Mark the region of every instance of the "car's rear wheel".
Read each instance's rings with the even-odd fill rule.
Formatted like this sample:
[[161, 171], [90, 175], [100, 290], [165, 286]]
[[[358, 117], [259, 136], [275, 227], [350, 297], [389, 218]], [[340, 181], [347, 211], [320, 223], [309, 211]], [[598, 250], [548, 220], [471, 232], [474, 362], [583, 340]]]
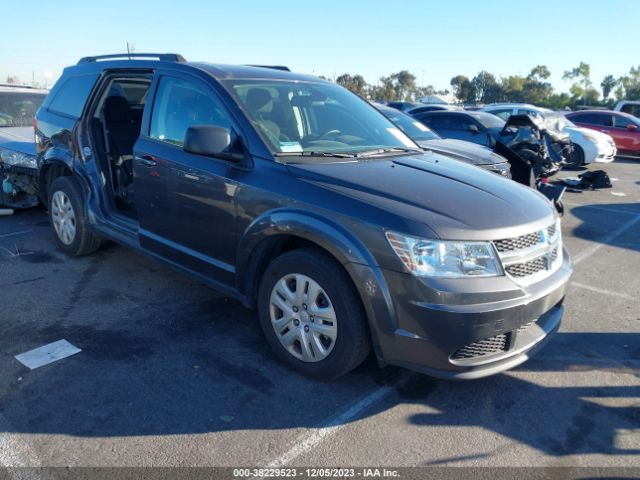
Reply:
[[305, 375], [327, 379], [335, 378], [352, 370], [365, 359], [370, 349], [370, 343], [364, 310], [354, 285], [340, 264], [319, 249], [306, 248], [288, 252], [272, 261], [263, 276], [259, 289], [258, 297], [260, 322], [266, 338], [277, 357], [293, 369]]
[[74, 256], [86, 255], [93, 252], [99, 248], [101, 240], [89, 230], [85, 213], [83, 198], [80, 187], [75, 179], [69, 176], [58, 177], [53, 181], [49, 190], [49, 215], [51, 224], [53, 228], [58, 246], [67, 253]]

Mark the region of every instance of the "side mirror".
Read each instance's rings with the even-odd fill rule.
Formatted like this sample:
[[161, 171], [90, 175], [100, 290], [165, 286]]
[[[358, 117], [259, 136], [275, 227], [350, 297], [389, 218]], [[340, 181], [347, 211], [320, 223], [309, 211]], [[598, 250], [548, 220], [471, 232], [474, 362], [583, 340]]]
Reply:
[[478, 128], [475, 124], [472, 124], [468, 126], [468, 130], [472, 133], [474, 134], [478, 134], [479, 133], [479, 129]]
[[630, 124], [627, 126], [627, 130], [630, 131], [636, 131], [638, 130], [638, 126], [634, 124]]
[[215, 157], [238, 161], [242, 156], [225, 151], [231, 146], [231, 135], [229, 129], [215, 125], [194, 125], [187, 128], [185, 135], [183, 150], [186, 152], [204, 156]]

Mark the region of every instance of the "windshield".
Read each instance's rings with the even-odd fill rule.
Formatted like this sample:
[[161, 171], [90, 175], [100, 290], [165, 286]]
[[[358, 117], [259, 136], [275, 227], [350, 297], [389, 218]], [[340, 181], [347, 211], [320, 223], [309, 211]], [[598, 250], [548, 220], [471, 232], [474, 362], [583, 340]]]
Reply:
[[389, 119], [394, 123], [407, 135], [416, 142], [432, 140], [441, 138], [439, 136], [414, 118], [395, 109], [382, 107], [379, 110]]
[[492, 128], [503, 128], [505, 124], [505, 121], [496, 115], [484, 112], [474, 112], [468, 111], [467, 114], [476, 120], [484, 127], [489, 129]]
[[336, 85], [321, 83], [305, 83], [293, 81], [247, 80], [227, 80], [225, 85], [236, 96], [256, 128], [278, 156], [303, 154], [323, 156], [340, 155], [353, 155], [412, 149], [419, 150], [418, 146], [384, 116], [359, 97]]
[[566, 127], [576, 127], [570, 120], [560, 113], [556, 112], [552, 112], [546, 113], [544, 118], [545, 124], [548, 128], [556, 130], [561, 131]]
[[34, 116], [47, 95], [45, 94], [32, 93], [22, 92], [0, 92], [0, 127], [20, 127], [33, 125]]

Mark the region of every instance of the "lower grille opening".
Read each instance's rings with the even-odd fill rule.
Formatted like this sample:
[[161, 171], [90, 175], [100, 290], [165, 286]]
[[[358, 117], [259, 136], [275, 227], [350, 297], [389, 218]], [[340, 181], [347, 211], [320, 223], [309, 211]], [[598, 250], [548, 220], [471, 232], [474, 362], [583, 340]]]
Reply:
[[499, 335], [478, 341], [464, 346], [453, 353], [451, 357], [452, 359], [457, 360], [475, 358], [481, 356], [504, 352], [507, 350], [507, 334], [499, 334]]
[[507, 352], [511, 348], [510, 345], [517, 336], [524, 333], [536, 324], [536, 320], [534, 320], [522, 325], [515, 330], [484, 339], [478, 341], [467, 345], [455, 351], [451, 356], [451, 360], [468, 360], [493, 354]]

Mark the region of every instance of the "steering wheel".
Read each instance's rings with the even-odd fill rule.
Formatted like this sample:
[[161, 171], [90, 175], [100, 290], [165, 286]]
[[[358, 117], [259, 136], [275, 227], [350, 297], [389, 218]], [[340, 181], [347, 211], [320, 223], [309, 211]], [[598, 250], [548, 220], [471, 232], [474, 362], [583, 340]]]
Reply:
[[342, 134], [341, 130], [333, 129], [319, 135], [317, 139], [325, 139], [329, 140], [333, 138], [330, 137], [337, 137], [337, 136]]

